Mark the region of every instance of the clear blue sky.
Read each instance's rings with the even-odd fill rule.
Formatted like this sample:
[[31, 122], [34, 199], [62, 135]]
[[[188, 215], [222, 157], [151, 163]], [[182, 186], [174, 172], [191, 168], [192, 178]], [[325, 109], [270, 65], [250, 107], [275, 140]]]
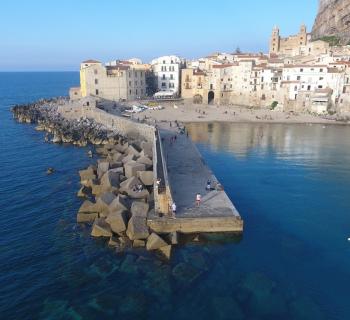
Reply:
[[305, 22], [310, 31], [317, 12], [317, 0], [223, 0], [219, 1], [193, 0], [133, 0], [6, 0], [0, 2], [0, 71], [63, 70], [78, 70], [80, 61], [90, 58], [106, 61], [117, 58], [139, 57], [146, 62], [157, 56], [168, 54], [175, 54], [188, 58], [204, 56], [214, 51], [231, 52], [238, 46], [245, 51], [267, 51], [269, 38], [272, 27], [276, 24], [280, 26], [282, 35], [293, 34], [297, 32], [301, 23]]

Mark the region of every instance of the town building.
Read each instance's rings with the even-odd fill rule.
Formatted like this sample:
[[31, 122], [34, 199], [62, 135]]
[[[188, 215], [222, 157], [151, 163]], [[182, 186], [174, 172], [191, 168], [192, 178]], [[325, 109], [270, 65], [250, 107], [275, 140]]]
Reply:
[[146, 96], [146, 78], [147, 68], [140, 68], [131, 63], [115, 62], [111, 62], [104, 66], [101, 62], [94, 60], [88, 60], [81, 63], [80, 70], [80, 85], [81, 97], [93, 96], [114, 101], [135, 100]]
[[170, 56], [163, 56], [155, 59], [151, 61], [151, 66], [155, 79], [156, 89], [160, 92], [169, 93], [175, 97], [180, 95], [181, 84], [180, 82], [181, 70], [185, 65], [184, 61], [176, 56], [172, 55]]
[[270, 51], [269, 49], [270, 54], [277, 54], [290, 55], [292, 56], [301, 54], [302, 49], [310, 42], [311, 38], [311, 34], [307, 34], [307, 30], [305, 25], [301, 25], [300, 29], [298, 34], [289, 36], [285, 38], [281, 37], [279, 28], [276, 25], [273, 29], [270, 41]]

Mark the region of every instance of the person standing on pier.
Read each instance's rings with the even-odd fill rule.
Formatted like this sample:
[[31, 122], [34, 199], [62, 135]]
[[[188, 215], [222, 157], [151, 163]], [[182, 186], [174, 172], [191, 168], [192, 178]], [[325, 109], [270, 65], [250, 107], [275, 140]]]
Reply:
[[199, 207], [201, 202], [201, 194], [199, 193], [197, 193], [196, 198], [196, 203], [197, 207]]

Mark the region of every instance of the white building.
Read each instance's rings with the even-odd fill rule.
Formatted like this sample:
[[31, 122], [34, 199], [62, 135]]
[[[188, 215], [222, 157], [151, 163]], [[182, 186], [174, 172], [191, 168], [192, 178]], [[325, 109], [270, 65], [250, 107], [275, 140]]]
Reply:
[[151, 61], [152, 70], [155, 76], [158, 91], [172, 92], [174, 96], [178, 96], [180, 92], [180, 74], [181, 70], [184, 65], [183, 61], [177, 56], [172, 55], [170, 56], [165, 56], [157, 58]]

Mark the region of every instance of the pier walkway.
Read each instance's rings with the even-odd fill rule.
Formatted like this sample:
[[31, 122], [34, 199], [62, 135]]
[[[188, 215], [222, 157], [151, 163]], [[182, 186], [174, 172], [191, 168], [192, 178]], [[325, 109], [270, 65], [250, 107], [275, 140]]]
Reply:
[[[165, 229], [167, 232], [176, 231], [181, 231], [185, 233], [196, 232], [243, 232], [243, 222], [238, 212], [225, 192], [221, 190], [219, 183], [204, 161], [189, 137], [185, 134], [179, 134], [173, 128], [167, 129], [163, 128], [159, 129], [163, 147], [163, 152], [167, 165], [169, 181], [171, 186], [172, 197], [177, 207], [177, 212], [174, 219], [164, 218], [154, 219], [150, 222], [150, 226], [155, 230], [160, 232]], [[197, 207], [195, 202], [197, 193], [200, 193], [202, 197], [201, 205]], [[212, 183], [213, 190], [207, 192], [206, 185], [209, 179]], [[175, 142], [171, 142], [171, 137], [177, 137]]]

